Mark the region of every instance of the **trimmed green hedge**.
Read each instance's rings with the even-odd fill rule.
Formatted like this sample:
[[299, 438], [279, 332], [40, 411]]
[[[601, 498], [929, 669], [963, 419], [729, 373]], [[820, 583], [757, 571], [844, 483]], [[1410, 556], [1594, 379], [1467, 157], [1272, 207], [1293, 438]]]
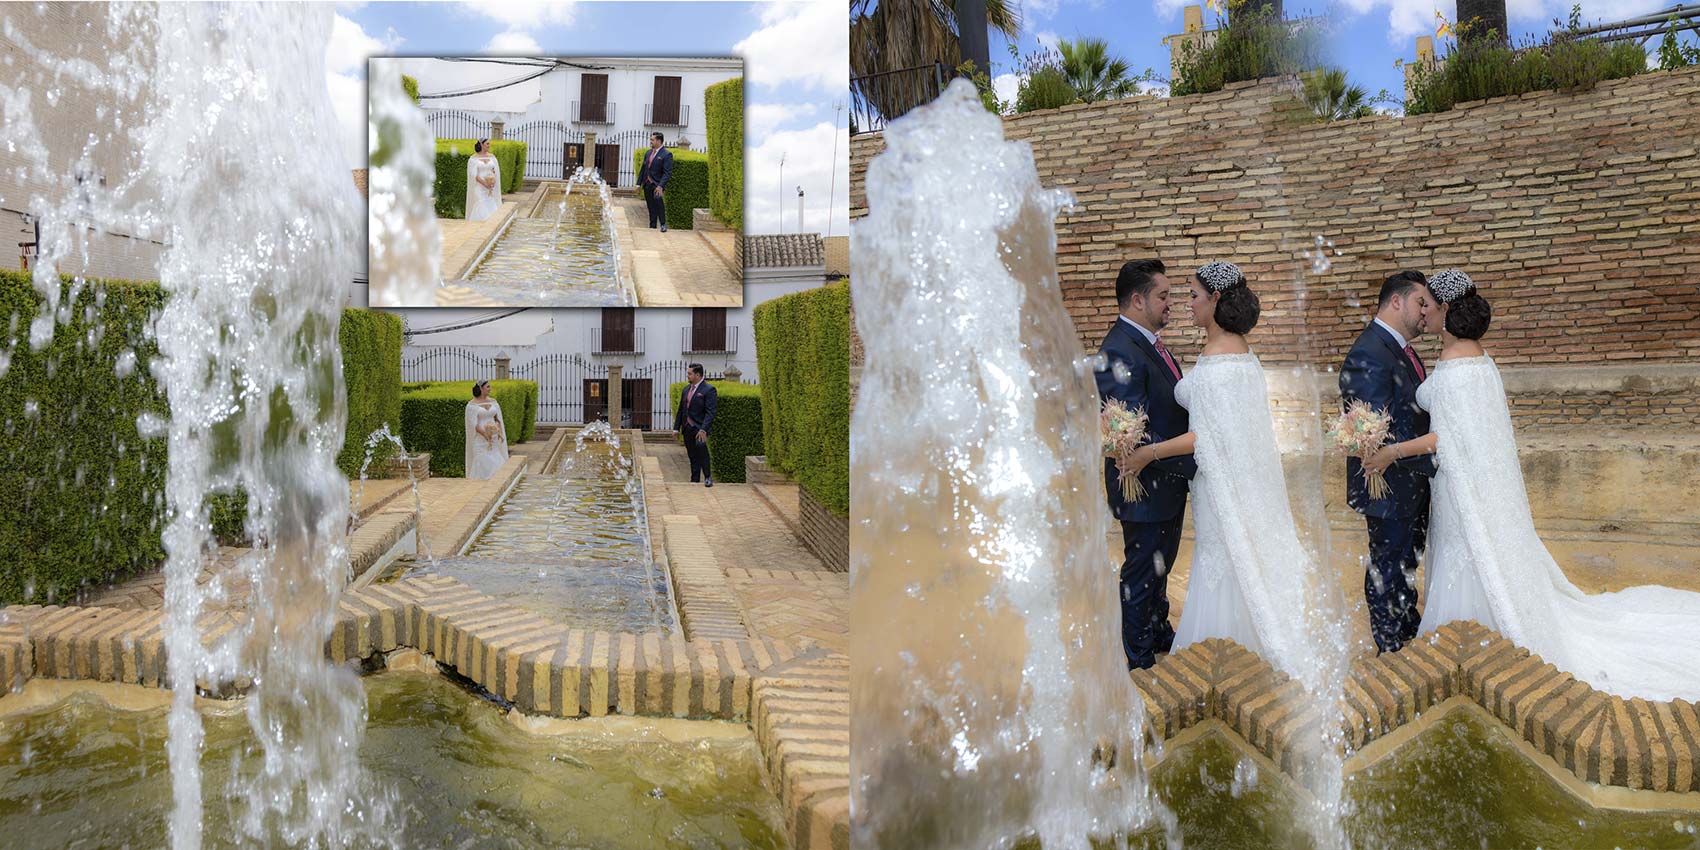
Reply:
[[403, 88], [413, 102], [417, 105], [419, 100], [418, 89], [418, 84], [416, 79], [407, 75], [402, 75], [401, 78]]
[[753, 316], [767, 461], [771, 467], [790, 476], [838, 516], [848, 516], [849, 337], [849, 286], [846, 281], [777, 298], [757, 306]]
[[[351, 479], [357, 479], [365, 456], [364, 442], [370, 434], [388, 424], [392, 433], [400, 434], [401, 416], [400, 391], [400, 359], [404, 325], [398, 316], [374, 310], [350, 308], [343, 310], [339, 329], [346, 393], [346, 430], [344, 446], [337, 459], [338, 468]], [[395, 444], [385, 441], [374, 446], [368, 476], [375, 474], [395, 453]]]
[[[16, 496], [0, 506], [0, 603], [69, 602], [82, 587], [122, 579], [162, 563], [163, 497], [169, 446], [164, 438], [142, 439], [136, 425], [139, 414], [170, 415], [166, 396], [148, 368], [159, 349], [146, 330], [164, 305], [168, 294], [155, 282], [62, 280], [61, 304], [70, 305], [49, 346], [33, 352], [27, 338], [29, 323], [43, 303], [26, 274], [0, 270], [0, 323], [15, 324], [11, 340], [3, 343], [9, 358], [0, 370], [0, 447], [0, 487]], [[386, 403], [384, 386], [399, 388], [400, 322], [394, 317], [352, 308], [342, 314], [343, 367], [351, 393], [348, 439], [338, 461], [361, 452], [356, 416], [379, 416], [386, 405], [399, 423], [399, 395]], [[215, 537], [226, 544], [242, 542], [247, 499], [241, 492], [209, 495], [207, 507]]]
[[[693, 209], [709, 207], [709, 155], [684, 148], [669, 148], [674, 160], [673, 172], [664, 192], [667, 225], [673, 229], [691, 229], [693, 225]], [[650, 148], [644, 147], [633, 151], [634, 173], [641, 174], [644, 158]]]
[[[477, 139], [437, 139], [436, 144], [436, 178], [434, 186], [437, 216], [443, 218], [462, 219], [465, 215], [467, 184], [467, 162], [472, 155]], [[501, 174], [502, 194], [510, 194], [518, 190], [522, 183], [527, 155], [527, 144], [521, 141], [504, 140], [491, 142], [491, 153], [496, 157]]]
[[744, 114], [743, 78], [736, 78], [706, 87], [704, 97], [708, 139], [709, 173], [709, 208], [720, 221], [737, 230], [743, 228]]
[[[761, 454], [763, 443], [763, 400], [760, 388], [749, 384], [709, 381], [718, 392], [718, 402], [708, 441], [712, 476], [718, 481], [729, 483], [745, 482], [744, 458]], [[678, 410], [687, 382], [680, 382], [670, 386], [673, 410]]]
[[[401, 385], [401, 422], [403, 442], [410, 452], [431, 452], [430, 469], [433, 476], [464, 477], [465, 429], [465, 408], [472, 398], [473, 380], [443, 382], [412, 382]], [[530, 440], [534, 436], [538, 389], [536, 382], [520, 380], [492, 380], [491, 385], [492, 396], [502, 408], [505, 435], [510, 446]]]

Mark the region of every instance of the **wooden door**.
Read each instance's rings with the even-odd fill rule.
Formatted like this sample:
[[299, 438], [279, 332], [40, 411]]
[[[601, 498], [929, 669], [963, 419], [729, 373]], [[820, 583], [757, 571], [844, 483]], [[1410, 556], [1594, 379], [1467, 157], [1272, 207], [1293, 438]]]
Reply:
[[653, 400], [652, 395], [653, 387], [652, 380], [647, 378], [623, 379], [623, 402], [629, 412], [629, 427], [645, 430], [653, 430]]
[[562, 179], [567, 179], [580, 166], [584, 164], [584, 143], [564, 143]]
[[680, 109], [682, 78], [674, 76], [658, 76], [654, 78], [651, 124], [655, 125], [676, 126], [680, 124]]
[[620, 171], [620, 146], [616, 144], [596, 144], [596, 168], [600, 171], [603, 181], [611, 187], [618, 186]]
[[581, 89], [579, 121], [593, 123], [607, 123], [607, 103], [608, 75], [586, 73], [581, 75]]
[[601, 352], [631, 353], [636, 351], [635, 340], [635, 309], [628, 307], [622, 308], [602, 308], [602, 317], [603, 323], [601, 345]]
[[607, 379], [584, 379], [584, 410], [583, 423], [587, 424], [597, 421], [607, 419], [608, 397], [607, 399], [608, 383]]
[[693, 308], [691, 347], [691, 352], [720, 352], [726, 350], [726, 308]]

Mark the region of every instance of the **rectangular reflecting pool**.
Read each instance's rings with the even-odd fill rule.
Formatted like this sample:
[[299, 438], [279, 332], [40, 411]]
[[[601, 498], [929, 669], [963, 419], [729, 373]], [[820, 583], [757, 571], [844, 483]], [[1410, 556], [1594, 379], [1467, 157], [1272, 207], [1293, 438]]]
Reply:
[[[395, 845], [410, 848], [606, 848], [610, 850], [785, 847], [783, 817], [778, 803], [763, 785], [754, 739], [716, 728], [715, 735], [681, 743], [652, 733], [533, 734], [515, 727], [494, 704], [465, 692], [442, 677], [416, 673], [385, 673], [365, 678], [369, 719], [360, 759], [380, 791], [396, 794], [403, 820]], [[0, 844], [10, 849], [166, 847], [172, 785], [167, 767], [165, 711], [117, 711], [95, 697], [78, 696], [39, 711], [6, 717], [0, 730]], [[267, 841], [236, 840], [227, 789], [234, 756], [256, 749], [239, 702], [205, 712], [203, 847], [214, 848], [265, 846]]]
[[614, 225], [595, 187], [578, 184], [568, 193], [559, 188], [547, 188], [539, 202], [521, 207], [466, 279], [480, 292], [506, 304], [567, 307], [634, 306], [633, 294], [622, 284]]
[[[673, 630], [675, 623], [665, 574], [651, 562], [641, 478], [629, 473], [630, 461], [608, 444], [590, 441], [577, 451], [570, 441], [554, 466], [543, 474], [527, 475], [510, 491], [487, 526], [461, 556], [438, 559], [433, 571], [455, 578], [483, 594], [575, 628], [642, 633]], [[433, 568], [428, 563], [414, 562], [410, 568], [390, 572], [391, 579]]]

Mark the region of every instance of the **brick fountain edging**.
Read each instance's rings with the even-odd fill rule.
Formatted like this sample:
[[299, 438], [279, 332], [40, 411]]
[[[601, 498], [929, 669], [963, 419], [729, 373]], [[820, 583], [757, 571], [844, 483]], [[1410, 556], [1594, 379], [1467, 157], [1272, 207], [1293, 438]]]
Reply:
[[[1455, 698], [1468, 699], [1565, 770], [1584, 782], [1648, 792], [1700, 792], [1700, 709], [1693, 702], [1626, 699], [1601, 692], [1479, 624], [1463, 621], [1449, 624], [1396, 652], [1354, 661], [1342, 703], [1345, 738], [1354, 752], [1418, 719], [1423, 712]], [[1299, 697], [1300, 685], [1236, 642], [1214, 639], [1189, 646], [1132, 675], [1146, 703], [1154, 735], [1166, 740], [1205, 720], [1217, 719], [1287, 773], [1296, 776], [1306, 769], [1297, 754], [1300, 732], [1321, 722], [1317, 708]]]

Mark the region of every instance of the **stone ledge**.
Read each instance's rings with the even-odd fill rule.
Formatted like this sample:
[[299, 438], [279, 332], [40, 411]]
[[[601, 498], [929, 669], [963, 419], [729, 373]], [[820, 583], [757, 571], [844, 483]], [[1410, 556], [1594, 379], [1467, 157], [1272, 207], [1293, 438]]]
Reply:
[[750, 719], [762, 751], [768, 783], [787, 813], [787, 828], [794, 850], [849, 850], [849, 658], [843, 654], [814, 650], [786, 663], [773, 666], [756, 678], [753, 688], [753, 709]]
[[681, 628], [687, 639], [743, 639], [748, 636], [746, 620], [741, 607], [696, 516], [668, 515], [660, 517], [664, 532], [664, 548], [676, 595]]
[[745, 462], [746, 483], [753, 485], [758, 484], [786, 484], [791, 483], [785, 475], [775, 470], [769, 465], [765, 456], [746, 456]]
[[[1465, 621], [1448, 624], [1397, 652], [1358, 660], [1352, 666], [1340, 707], [1342, 730], [1348, 749], [1357, 751], [1411, 723], [1433, 707], [1459, 696], [1471, 701], [1541, 753], [1583, 781], [1627, 789], [1660, 792], [1700, 792], [1700, 710], [1692, 702], [1625, 699], [1596, 690], [1479, 624]], [[1315, 707], [1302, 702], [1297, 684], [1246, 649], [1228, 640], [1206, 640], [1165, 657], [1155, 667], [1130, 674], [1147, 707], [1153, 735], [1166, 740], [1207, 719], [1219, 720], [1289, 774], [1298, 776], [1306, 762], [1297, 757], [1298, 732], [1317, 722]]]
[[798, 523], [803, 541], [807, 549], [818, 558], [827, 569], [839, 572], [849, 572], [849, 555], [848, 518], [835, 516], [804, 488], [798, 487]]

